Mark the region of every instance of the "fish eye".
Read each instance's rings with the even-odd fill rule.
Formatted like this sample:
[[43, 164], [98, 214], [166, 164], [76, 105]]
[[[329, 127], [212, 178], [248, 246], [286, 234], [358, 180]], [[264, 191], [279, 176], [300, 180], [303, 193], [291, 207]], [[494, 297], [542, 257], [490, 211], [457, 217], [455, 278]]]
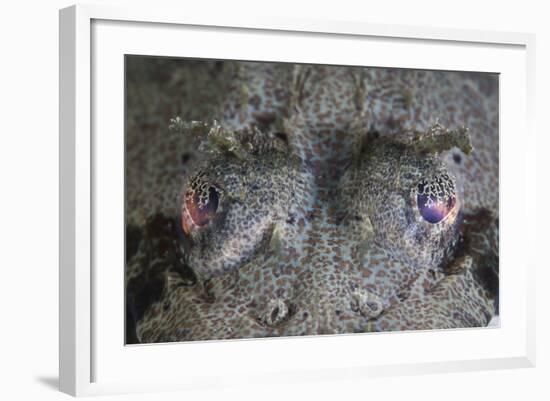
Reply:
[[215, 215], [219, 205], [220, 193], [218, 188], [205, 180], [200, 174], [190, 182], [184, 194], [184, 201], [182, 207], [181, 220], [182, 230], [188, 235], [193, 228], [206, 226]]
[[423, 219], [429, 223], [436, 224], [444, 220], [454, 208], [456, 204], [456, 192], [454, 180], [447, 174], [442, 174], [428, 179], [424, 179], [419, 182], [416, 191], [416, 198], [418, 210]]

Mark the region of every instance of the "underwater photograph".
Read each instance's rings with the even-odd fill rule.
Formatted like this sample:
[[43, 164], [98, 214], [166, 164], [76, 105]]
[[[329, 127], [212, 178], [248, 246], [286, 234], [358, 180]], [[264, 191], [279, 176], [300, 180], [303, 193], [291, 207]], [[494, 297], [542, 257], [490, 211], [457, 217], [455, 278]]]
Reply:
[[294, 336], [330, 335], [375, 332], [499, 327], [499, 75], [495, 73], [159, 57], [125, 55], [125, 259], [126, 344], [138, 344]]

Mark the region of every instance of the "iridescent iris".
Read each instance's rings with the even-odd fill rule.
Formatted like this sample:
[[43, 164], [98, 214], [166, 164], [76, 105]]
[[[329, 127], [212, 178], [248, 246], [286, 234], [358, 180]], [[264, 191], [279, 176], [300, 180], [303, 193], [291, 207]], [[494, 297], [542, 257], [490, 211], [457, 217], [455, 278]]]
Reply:
[[419, 182], [417, 189], [417, 204], [419, 212], [424, 219], [428, 222], [434, 224], [438, 223], [447, 217], [448, 214], [452, 211], [456, 204], [456, 194], [454, 182], [448, 174], [443, 174], [428, 180], [423, 180]]
[[182, 212], [181, 220], [182, 228], [187, 235], [193, 227], [201, 227], [206, 225], [214, 216], [218, 208], [219, 200], [219, 195], [218, 191], [214, 186], [202, 185], [197, 185], [194, 182], [187, 190], [185, 195], [184, 206]]

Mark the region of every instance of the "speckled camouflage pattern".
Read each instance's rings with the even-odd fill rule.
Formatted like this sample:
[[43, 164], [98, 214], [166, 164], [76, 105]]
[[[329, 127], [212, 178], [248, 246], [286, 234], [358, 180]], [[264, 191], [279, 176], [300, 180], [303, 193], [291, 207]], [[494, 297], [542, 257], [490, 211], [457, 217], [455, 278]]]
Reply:
[[[498, 76], [488, 74], [239, 62], [205, 63], [189, 77], [207, 82], [200, 93], [218, 94], [202, 105], [201, 123], [190, 123], [200, 112], [179, 110], [179, 129], [140, 132], [137, 126], [127, 126], [127, 225], [140, 241], [128, 254], [126, 276], [128, 312], [135, 327], [135, 342], [156, 342], [486, 326], [498, 308]], [[198, 179], [205, 189], [215, 188], [220, 201], [214, 216], [206, 224], [181, 230], [186, 213], [186, 194]], [[435, 224], [424, 220], [417, 204], [419, 183], [445, 182], [443, 197], [452, 208]]]

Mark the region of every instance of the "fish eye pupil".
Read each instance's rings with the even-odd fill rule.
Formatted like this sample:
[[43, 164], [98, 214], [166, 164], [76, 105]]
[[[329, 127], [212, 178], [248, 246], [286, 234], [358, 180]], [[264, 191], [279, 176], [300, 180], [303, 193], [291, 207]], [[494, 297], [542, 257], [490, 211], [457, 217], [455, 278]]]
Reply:
[[417, 188], [417, 205], [420, 215], [428, 222], [432, 224], [437, 224], [446, 218], [448, 214], [452, 211], [456, 204], [456, 194], [454, 182], [449, 175], [445, 174], [428, 180], [424, 179], [419, 182]]

